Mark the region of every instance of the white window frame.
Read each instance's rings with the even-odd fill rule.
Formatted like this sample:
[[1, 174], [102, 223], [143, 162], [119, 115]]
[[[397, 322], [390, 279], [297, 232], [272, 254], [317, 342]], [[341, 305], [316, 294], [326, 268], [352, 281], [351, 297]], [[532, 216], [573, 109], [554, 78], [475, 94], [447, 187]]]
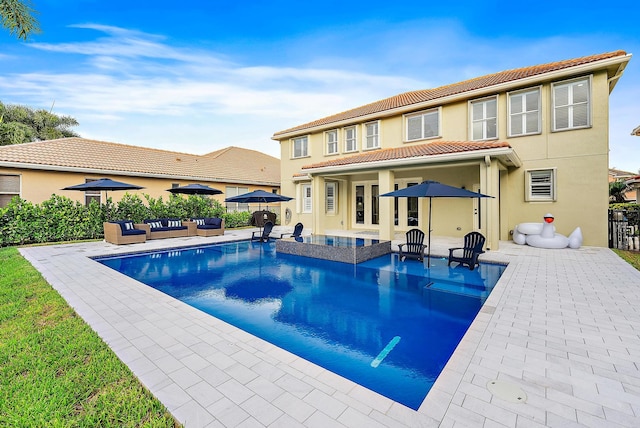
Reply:
[[338, 154], [339, 152], [338, 129], [333, 129], [335, 130], [330, 130], [325, 132], [325, 155], [331, 155]]
[[[591, 97], [592, 80], [591, 76], [587, 76], [566, 81], [552, 83], [552, 120], [553, 124], [552, 131], [562, 131], [587, 128], [591, 126], [592, 96]], [[574, 102], [575, 87], [582, 83], [587, 84], [587, 97], [586, 101]], [[576, 107], [586, 106], [586, 124], [574, 125]], [[567, 127], [559, 128], [557, 122], [557, 116], [560, 109], [567, 109]], [[557, 89], [568, 88], [568, 103], [560, 105], [560, 102], [557, 98]]]
[[[493, 140], [498, 138], [498, 122], [497, 118], [498, 114], [498, 96], [492, 96], [468, 102], [469, 104], [469, 118], [471, 141]], [[474, 106], [482, 104], [483, 108], [482, 118], [478, 119], [474, 119]], [[495, 102], [495, 108], [496, 116], [487, 116], [487, 105], [491, 102]], [[482, 135], [477, 137], [474, 133], [475, 124], [482, 124]], [[495, 135], [488, 135], [488, 131], [490, 128], [489, 124], [493, 124], [495, 131]]]
[[[440, 137], [441, 122], [441, 115], [440, 108], [436, 108], [416, 113], [408, 114], [404, 116], [405, 130], [405, 141], [415, 141]], [[425, 118], [436, 115], [436, 131], [434, 135], [425, 135]], [[411, 138], [411, 133], [409, 129], [410, 122], [419, 120], [420, 132], [415, 138]]]
[[[0, 195], [5, 196], [9, 196], [9, 201], [16, 196], [21, 196], [21, 192], [22, 178], [20, 174], [0, 174]], [[17, 177], [17, 190], [15, 187], [15, 181]], [[7, 206], [0, 203], [0, 207]], [[10, 178], [4, 178], [6, 177], [12, 177]]]
[[325, 198], [326, 202], [325, 207], [325, 213], [331, 215], [336, 214], [337, 210], [337, 183], [333, 182], [325, 182]]
[[306, 183], [300, 185], [301, 193], [301, 205], [300, 209], [302, 213], [312, 213], [313, 205], [313, 199], [312, 186], [310, 183]]
[[[344, 153], [354, 152], [358, 151], [358, 145], [357, 134], [358, 134], [356, 125], [343, 128], [344, 140]], [[352, 138], [348, 138], [348, 132], [352, 130], [353, 134]], [[349, 147], [351, 143], [354, 147]]]
[[[531, 169], [525, 171], [525, 200], [529, 202], [534, 202], [541, 201], [548, 202], [557, 200], [557, 168], [542, 168], [540, 169]], [[541, 181], [546, 179], [548, 182]]]
[[[508, 93], [508, 118], [508, 136], [513, 137], [540, 134], [542, 129], [541, 104], [541, 87], [537, 87]], [[537, 92], [538, 100], [537, 105], [535, 109], [527, 110], [527, 97], [532, 94], [536, 94]], [[533, 115], [535, 115], [536, 119], [537, 129], [529, 131], [527, 131], [527, 118]], [[516, 121], [520, 122], [522, 132], [518, 133], [514, 133], [512, 126], [515, 120]], [[520, 111], [515, 111], [514, 104], [514, 99], [517, 97], [521, 97]]]
[[[292, 149], [291, 155], [292, 159], [302, 158], [309, 157], [309, 135], [297, 137], [291, 140], [291, 151]], [[300, 146], [298, 150], [297, 148], [298, 144]], [[299, 152], [299, 154], [296, 153]]]
[[363, 143], [363, 148], [366, 150], [370, 150], [380, 148], [380, 121], [371, 121], [373, 122], [368, 122], [363, 125], [364, 130]]
[[[240, 186], [225, 186], [225, 196], [229, 197], [241, 195], [249, 192], [249, 188]], [[240, 212], [245, 211], [249, 211], [249, 204], [247, 203], [226, 202], [226, 208], [227, 212], [231, 212], [235, 211]]]

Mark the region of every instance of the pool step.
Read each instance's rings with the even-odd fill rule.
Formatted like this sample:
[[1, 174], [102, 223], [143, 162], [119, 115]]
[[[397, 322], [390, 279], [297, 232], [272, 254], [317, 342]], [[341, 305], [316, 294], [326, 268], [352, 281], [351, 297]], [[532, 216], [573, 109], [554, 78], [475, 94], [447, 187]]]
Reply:
[[483, 287], [477, 287], [463, 284], [459, 283], [447, 282], [431, 282], [424, 286], [425, 290], [437, 291], [458, 294], [470, 297], [476, 297], [481, 298], [485, 297], [489, 294], [489, 290]]

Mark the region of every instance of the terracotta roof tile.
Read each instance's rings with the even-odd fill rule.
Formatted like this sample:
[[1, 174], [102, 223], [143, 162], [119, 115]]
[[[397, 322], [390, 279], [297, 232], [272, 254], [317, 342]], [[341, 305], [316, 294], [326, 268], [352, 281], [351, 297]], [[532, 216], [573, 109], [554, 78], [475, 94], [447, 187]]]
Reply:
[[509, 70], [483, 76], [433, 89], [427, 89], [408, 92], [397, 95], [343, 112], [275, 133], [274, 137], [280, 135], [346, 120], [352, 119], [397, 108], [434, 100], [471, 91], [547, 73], [578, 66], [603, 60], [626, 55], [625, 51], [616, 51], [602, 54], [595, 55], [538, 65]]
[[511, 146], [505, 142], [489, 142], [440, 141], [431, 143], [416, 145], [411, 145], [395, 148], [379, 149], [340, 158], [333, 159], [309, 165], [303, 166], [301, 170], [327, 167], [342, 166], [374, 162], [403, 159], [418, 157], [449, 154], [467, 152], [497, 148], [510, 148]]
[[117, 171], [128, 175], [147, 174], [190, 178], [205, 181], [250, 182], [257, 184], [274, 185], [280, 183], [280, 160], [257, 151], [235, 147], [230, 147], [204, 155], [197, 155], [86, 139], [76, 137], [66, 138], [0, 147], [0, 167], [4, 163], [13, 163], [29, 165], [40, 165], [44, 167], [93, 170], [97, 172], [104, 171]]

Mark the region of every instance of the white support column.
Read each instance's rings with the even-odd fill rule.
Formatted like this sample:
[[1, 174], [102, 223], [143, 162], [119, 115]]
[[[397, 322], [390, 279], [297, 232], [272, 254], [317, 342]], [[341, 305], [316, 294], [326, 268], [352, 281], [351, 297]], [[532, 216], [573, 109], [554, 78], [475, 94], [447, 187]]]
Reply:
[[480, 179], [481, 193], [492, 196], [494, 198], [482, 198], [480, 201], [482, 209], [482, 229], [487, 238], [486, 247], [495, 250], [499, 249], [500, 223], [500, 219], [499, 200], [500, 196], [499, 192], [500, 186], [499, 187], [500, 176], [498, 163], [496, 159], [492, 159], [487, 155], [482, 163], [480, 163]]
[[[379, 238], [382, 240], [393, 240], [395, 235], [394, 230], [394, 198], [388, 197], [379, 197], [379, 204], [380, 213], [379, 220]], [[394, 171], [390, 170], [380, 170], [378, 173], [379, 195], [394, 191]]]
[[325, 226], [323, 219], [324, 219], [326, 201], [325, 200], [325, 179], [321, 176], [314, 176], [312, 179], [312, 211], [313, 223], [312, 232], [315, 234], [324, 234]]

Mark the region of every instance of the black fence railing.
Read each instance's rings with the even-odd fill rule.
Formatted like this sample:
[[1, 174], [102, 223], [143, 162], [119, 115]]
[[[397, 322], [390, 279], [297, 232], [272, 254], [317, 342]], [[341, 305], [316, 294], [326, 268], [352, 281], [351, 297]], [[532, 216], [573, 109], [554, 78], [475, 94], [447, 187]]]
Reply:
[[635, 207], [616, 209], [609, 209], [609, 219], [609, 248], [613, 248], [627, 250], [640, 251], [640, 206]]

